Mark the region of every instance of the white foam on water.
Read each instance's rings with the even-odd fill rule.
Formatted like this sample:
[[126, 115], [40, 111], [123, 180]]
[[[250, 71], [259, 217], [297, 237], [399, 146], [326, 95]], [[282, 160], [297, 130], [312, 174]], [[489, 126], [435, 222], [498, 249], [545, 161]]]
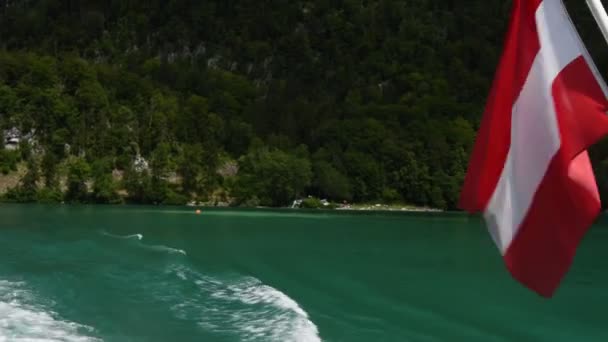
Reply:
[[[308, 315], [297, 302], [279, 290], [264, 284], [258, 279], [251, 277], [247, 277], [234, 284], [228, 286], [227, 291], [217, 291], [212, 295], [216, 298], [227, 300], [236, 300], [259, 309], [252, 312], [248, 311], [237, 313], [234, 316], [240, 329], [244, 330], [246, 340], [268, 339], [272, 341], [317, 342], [321, 341], [317, 327], [310, 319]], [[270, 315], [258, 315], [260, 310]]]
[[16, 341], [21, 342], [80, 342], [101, 341], [95, 338], [83, 335], [83, 332], [92, 332], [93, 328], [72, 322], [62, 320], [53, 312], [29, 303], [33, 301], [33, 297], [28, 291], [24, 289], [24, 283], [17, 283], [0, 280], [0, 342]]
[[186, 251], [182, 250], [183, 249], [178, 249], [162, 245], [144, 245], [146, 248], [152, 250], [162, 252], [166, 252], [170, 254], [181, 254], [185, 256], [187, 255]]
[[[187, 255], [186, 251], [162, 245], [150, 245], [140, 244], [141, 247], [147, 249], [155, 251], [164, 252], [171, 254], [176, 254]], [[126, 240], [137, 239], [135, 240], [141, 241], [143, 238], [143, 234], [139, 234], [126, 235], [124, 236], [111, 234], [104, 231], [101, 232], [102, 235], [114, 238]]]
[[132, 234], [134, 235], [129, 235], [124, 238], [130, 239], [128, 238], [135, 238], [141, 241], [143, 239], [143, 235], [141, 234]]
[[106, 236], [115, 238], [120, 239], [136, 239], [140, 241], [143, 239], [143, 235], [138, 233], [139, 234], [126, 235], [124, 236], [111, 234], [104, 231], [102, 231], [101, 234]]
[[178, 318], [184, 319], [198, 313], [198, 324], [203, 330], [221, 333], [236, 333], [241, 341], [312, 342], [321, 342], [317, 326], [311, 321], [308, 314], [297, 302], [281, 291], [265, 284], [253, 277], [240, 277], [236, 279], [225, 280], [200, 274], [183, 265], [174, 265], [170, 272], [183, 281], [194, 282], [200, 290], [199, 294], [180, 301], [171, 307]]
[[176, 275], [182, 280], [188, 280], [188, 278], [186, 274], [183, 270], [176, 270]]

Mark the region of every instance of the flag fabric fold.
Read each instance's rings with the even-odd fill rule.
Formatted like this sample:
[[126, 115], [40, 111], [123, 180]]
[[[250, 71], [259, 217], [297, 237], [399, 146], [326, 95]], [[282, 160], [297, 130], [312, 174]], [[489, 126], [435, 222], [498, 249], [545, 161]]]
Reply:
[[599, 213], [601, 204], [587, 149], [608, 133], [606, 88], [583, 44], [561, 0], [515, 0], [501, 57], [469, 164], [460, 199], [460, 207], [470, 212], [482, 212], [489, 231], [513, 277], [542, 296], [551, 297], [570, 267], [578, 244]]

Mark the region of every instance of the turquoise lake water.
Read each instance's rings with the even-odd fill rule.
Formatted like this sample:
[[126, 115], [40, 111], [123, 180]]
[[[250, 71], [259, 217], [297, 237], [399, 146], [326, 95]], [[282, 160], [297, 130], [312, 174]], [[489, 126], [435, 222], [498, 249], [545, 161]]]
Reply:
[[329, 341], [608, 341], [608, 225], [602, 219], [588, 232], [570, 272], [553, 299], [543, 299], [518, 284], [509, 275], [480, 218], [459, 214], [343, 213], [272, 210], [205, 210], [197, 216], [192, 208], [31, 206], [1, 205], [0, 210], [0, 341]]

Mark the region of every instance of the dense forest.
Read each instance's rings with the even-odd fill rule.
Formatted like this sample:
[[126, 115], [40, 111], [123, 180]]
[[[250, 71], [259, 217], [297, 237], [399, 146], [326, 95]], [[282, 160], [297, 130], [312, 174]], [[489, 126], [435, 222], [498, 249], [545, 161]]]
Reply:
[[[0, 135], [0, 169], [4, 177], [19, 177], [19, 181], [2, 195], [5, 201], [42, 202], [182, 204], [194, 200], [213, 204], [283, 206], [297, 198], [310, 195], [335, 201], [400, 203], [450, 209], [455, 208], [475, 135], [500, 53], [511, 2], [499, 0], [318, 0], [314, 1], [292, 0], [0, 0]], [[601, 70], [605, 71], [608, 50], [583, 1], [568, 1], [568, 9]], [[608, 142], [596, 145], [591, 155], [603, 195], [608, 189]]]

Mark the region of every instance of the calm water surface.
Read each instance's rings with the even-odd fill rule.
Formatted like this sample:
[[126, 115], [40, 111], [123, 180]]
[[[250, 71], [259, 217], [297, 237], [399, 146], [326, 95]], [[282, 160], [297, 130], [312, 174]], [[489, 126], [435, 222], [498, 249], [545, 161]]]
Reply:
[[196, 216], [191, 208], [106, 207], [57, 207], [4, 205], [0, 207], [0, 341], [348, 341], [608, 341], [608, 226], [601, 219], [588, 233], [570, 273], [553, 300], [542, 299], [511, 280], [480, 219], [459, 214], [357, 214], [289, 211], [206, 210]]

